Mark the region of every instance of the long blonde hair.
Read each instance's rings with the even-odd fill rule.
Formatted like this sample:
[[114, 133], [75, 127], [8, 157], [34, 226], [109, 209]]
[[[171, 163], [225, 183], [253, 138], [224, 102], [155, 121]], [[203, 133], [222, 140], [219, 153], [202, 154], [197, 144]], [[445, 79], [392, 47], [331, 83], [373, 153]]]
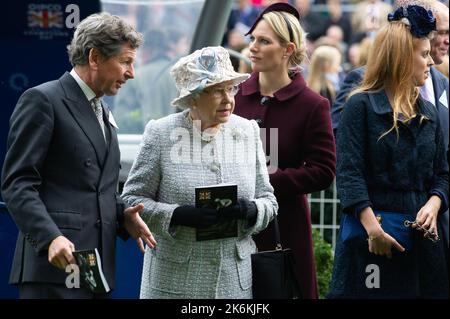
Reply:
[[[289, 65], [293, 67], [299, 67], [303, 61], [307, 58], [306, 47], [306, 33], [302, 28], [298, 20], [292, 14], [285, 12], [272, 11], [264, 14], [263, 18], [270, 26], [278, 37], [282, 46], [286, 45], [290, 42], [294, 43], [295, 49], [289, 60]], [[286, 24], [287, 22], [292, 29], [293, 37], [295, 39], [290, 39], [289, 30]]]
[[311, 56], [311, 61], [309, 69], [308, 81], [308, 86], [314, 91], [320, 94], [323, 89], [327, 89], [330, 94], [332, 100], [334, 100], [336, 95], [336, 90], [332, 83], [326, 78], [326, 74], [328, 69], [336, 62], [340, 63], [341, 58], [341, 54], [339, 50], [332, 46], [323, 45], [316, 48]]
[[384, 89], [392, 93], [393, 105], [391, 105], [393, 113], [393, 126], [386, 132], [381, 135], [380, 138], [395, 130], [398, 138], [399, 134], [397, 122], [399, 118], [399, 114], [402, 114], [402, 122], [407, 123], [417, 116], [418, 112], [416, 104], [419, 94], [419, 90], [412, 81], [414, 72], [413, 63], [414, 41], [412, 34], [406, 25], [400, 21], [395, 21], [389, 23], [379, 30], [372, 46], [368, 59], [364, 78], [360, 87], [353, 91], [350, 95], [362, 92], [378, 91]]

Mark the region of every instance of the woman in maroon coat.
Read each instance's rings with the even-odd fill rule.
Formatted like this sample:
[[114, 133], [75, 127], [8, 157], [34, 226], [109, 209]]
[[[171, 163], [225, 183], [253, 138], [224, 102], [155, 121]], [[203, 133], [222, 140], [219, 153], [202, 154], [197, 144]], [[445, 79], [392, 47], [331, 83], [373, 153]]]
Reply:
[[[307, 87], [298, 67], [306, 55], [305, 42], [305, 34], [298, 21], [298, 11], [286, 3], [278, 3], [268, 7], [261, 15], [250, 30], [251, 38], [250, 48], [252, 65], [254, 72], [249, 80], [243, 83], [236, 99], [235, 113], [246, 118], [256, 120], [265, 133], [265, 148], [269, 167], [270, 181], [274, 188], [279, 205], [278, 219], [280, 225], [281, 241], [284, 246], [292, 249], [296, 260], [296, 274], [300, 284], [303, 298], [318, 298], [314, 258], [312, 246], [311, 221], [306, 194], [327, 188], [333, 182], [335, 171], [335, 145], [331, 125], [329, 101]], [[273, 222], [268, 228], [256, 236], [256, 242], [259, 250], [272, 250], [275, 246]], [[295, 65], [296, 70], [289, 69]]]

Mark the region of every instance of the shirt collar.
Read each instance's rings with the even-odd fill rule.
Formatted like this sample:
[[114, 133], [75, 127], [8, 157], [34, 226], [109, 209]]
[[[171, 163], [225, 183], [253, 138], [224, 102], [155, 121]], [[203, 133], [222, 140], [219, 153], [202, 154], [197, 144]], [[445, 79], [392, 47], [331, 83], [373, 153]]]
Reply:
[[95, 99], [96, 95], [92, 89], [81, 79], [74, 69], [73, 68], [70, 72], [70, 74], [75, 80], [78, 84], [85, 95], [88, 101], [91, 101], [94, 97]]
[[[306, 84], [300, 72], [295, 72], [291, 78], [292, 82], [286, 86], [280, 89], [274, 93], [274, 97], [279, 101], [283, 101], [287, 100], [296, 95], [300, 93], [306, 88]], [[253, 72], [250, 78], [242, 84], [242, 95], [246, 96], [254, 94], [259, 92], [259, 72]]]

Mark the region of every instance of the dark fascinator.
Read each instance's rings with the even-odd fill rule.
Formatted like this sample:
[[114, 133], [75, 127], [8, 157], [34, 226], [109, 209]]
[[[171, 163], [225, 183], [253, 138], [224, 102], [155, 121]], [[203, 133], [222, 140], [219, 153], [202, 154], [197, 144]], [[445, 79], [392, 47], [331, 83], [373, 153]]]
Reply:
[[395, 12], [388, 14], [388, 21], [401, 21], [406, 24], [409, 25], [411, 34], [417, 38], [427, 37], [431, 32], [436, 30], [436, 20], [431, 11], [417, 5], [411, 5], [407, 7], [399, 7]]
[[[300, 19], [300, 15], [296, 8], [291, 5], [287, 3], [274, 3], [266, 8], [263, 12], [262, 11], [253, 24], [250, 29], [245, 35], [247, 35], [251, 34], [256, 26], [260, 21], [264, 15], [265, 14], [271, 12], [285, 12], [291, 14], [297, 18], [298, 19]], [[293, 39], [293, 33], [291, 27], [289, 23], [283, 15], [283, 17], [287, 25], [291, 42]]]

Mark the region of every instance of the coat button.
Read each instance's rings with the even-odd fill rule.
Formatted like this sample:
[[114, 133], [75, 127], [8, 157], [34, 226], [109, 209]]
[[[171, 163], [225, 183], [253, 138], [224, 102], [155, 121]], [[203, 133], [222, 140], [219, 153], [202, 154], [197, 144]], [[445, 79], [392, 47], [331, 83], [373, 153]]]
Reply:
[[220, 165], [217, 163], [212, 163], [210, 167], [211, 171], [216, 172], [218, 172], [220, 169]]
[[84, 164], [86, 167], [90, 167], [92, 164], [91, 160], [89, 159], [87, 159], [84, 163]]
[[262, 106], [266, 106], [269, 105], [270, 101], [271, 98], [267, 96], [263, 96], [260, 101], [260, 105]]
[[97, 219], [95, 223], [95, 227], [98, 228], [102, 227], [101, 226], [101, 220], [99, 219]]

